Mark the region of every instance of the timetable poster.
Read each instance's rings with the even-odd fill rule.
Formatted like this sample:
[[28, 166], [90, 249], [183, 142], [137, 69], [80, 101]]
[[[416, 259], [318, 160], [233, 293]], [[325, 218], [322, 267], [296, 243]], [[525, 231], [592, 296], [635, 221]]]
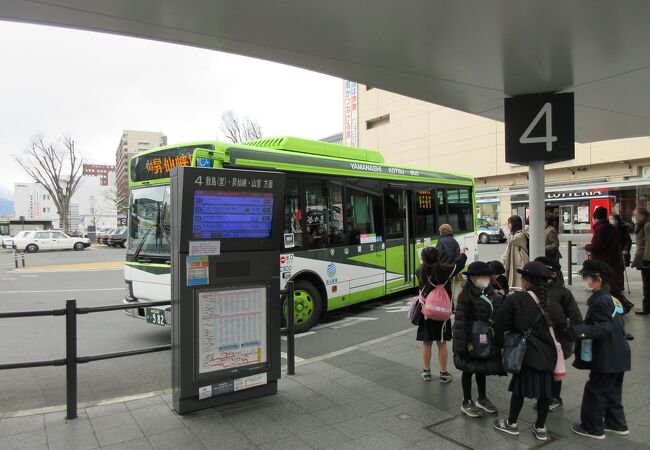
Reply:
[[225, 290], [203, 291], [198, 293], [199, 368], [199, 374], [227, 369], [232, 369], [266, 362], [266, 287], [235, 290]]

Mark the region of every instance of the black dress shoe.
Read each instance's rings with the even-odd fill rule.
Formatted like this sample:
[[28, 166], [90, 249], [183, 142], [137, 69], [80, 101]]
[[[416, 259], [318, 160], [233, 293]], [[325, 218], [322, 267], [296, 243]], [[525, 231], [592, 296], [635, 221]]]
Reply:
[[650, 312], [646, 312], [648, 311], [640, 310], [642, 311], [636, 311], [635, 314], [638, 315], [650, 315]]

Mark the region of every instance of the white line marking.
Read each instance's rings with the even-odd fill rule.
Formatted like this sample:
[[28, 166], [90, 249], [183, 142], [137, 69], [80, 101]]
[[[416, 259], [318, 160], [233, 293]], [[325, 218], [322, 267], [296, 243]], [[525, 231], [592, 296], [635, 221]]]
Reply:
[[[298, 365], [306, 365], [311, 363], [325, 360], [337, 356], [372, 345], [390, 340], [395, 337], [414, 332], [415, 328], [412, 327], [407, 329], [397, 332], [378, 338], [358, 344], [345, 348], [323, 355], [302, 360]], [[298, 359], [296, 359], [297, 363]]]
[[16, 280], [16, 278], [4, 278], [0, 279], [0, 281], [5, 281]]
[[[294, 337], [296, 339], [306, 336], [314, 334], [316, 334], [316, 332], [314, 331], [306, 331], [308, 332], [298, 333], [300, 334], [295, 334]], [[287, 340], [287, 336], [281, 336], [281, 339], [286, 341]]]
[[[305, 361], [304, 359], [297, 356], [295, 356], [295, 360], [296, 362], [300, 362]], [[287, 357], [287, 354], [284, 352], [281, 352], [281, 358], [285, 359], [289, 359]]]
[[329, 323], [318, 325], [312, 328], [312, 330], [317, 330], [327, 328], [336, 329], [359, 324], [362, 322], [369, 321], [378, 320], [378, 318], [370, 317], [348, 317], [346, 318], [340, 319]]
[[42, 290], [20, 291], [0, 291], [0, 294], [19, 294], [42, 293], [51, 293], [74, 292], [83, 292], [106, 291], [123, 291], [124, 288], [90, 288], [88, 289], [73, 289], [51, 290]]

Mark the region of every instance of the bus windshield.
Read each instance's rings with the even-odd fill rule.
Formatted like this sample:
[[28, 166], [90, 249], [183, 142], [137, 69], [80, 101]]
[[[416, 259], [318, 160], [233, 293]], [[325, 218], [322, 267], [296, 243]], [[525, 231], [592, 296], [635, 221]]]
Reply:
[[9, 236], [10, 234], [10, 225], [7, 221], [6, 223], [2, 222], [4, 223], [0, 223], [0, 235], [3, 236]]
[[135, 261], [149, 261], [153, 259], [160, 259], [169, 260], [171, 242], [170, 237], [171, 213], [169, 200], [170, 194], [170, 185], [165, 185], [134, 189], [131, 191], [129, 211], [130, 213], [127, 252]]

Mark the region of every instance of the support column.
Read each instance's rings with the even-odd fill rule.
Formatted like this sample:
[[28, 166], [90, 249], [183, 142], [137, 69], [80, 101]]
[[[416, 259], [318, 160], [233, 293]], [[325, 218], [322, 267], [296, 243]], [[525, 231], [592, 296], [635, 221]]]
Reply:
[[529, 163], [529, 208], [530, 212], [529, 219], [529, 243], [530, 261], [545, 254], [545, 216], [544, 161], [535, 161]]

